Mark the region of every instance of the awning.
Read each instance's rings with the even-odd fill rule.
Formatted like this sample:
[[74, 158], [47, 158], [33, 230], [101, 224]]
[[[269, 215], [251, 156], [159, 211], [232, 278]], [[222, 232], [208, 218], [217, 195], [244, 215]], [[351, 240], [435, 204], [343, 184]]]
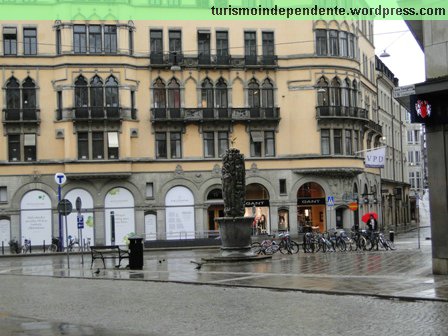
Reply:
[[263, 142], [264, 137], [263, 136], [263, 132], [259, 131], [252, 131], [251, 133], [251, 137], [253, 142]]
[[108, 147], [111, 148], [117, 148], [119, 147], [118, 138], [118, 133], [116, 132], [108, 132]]

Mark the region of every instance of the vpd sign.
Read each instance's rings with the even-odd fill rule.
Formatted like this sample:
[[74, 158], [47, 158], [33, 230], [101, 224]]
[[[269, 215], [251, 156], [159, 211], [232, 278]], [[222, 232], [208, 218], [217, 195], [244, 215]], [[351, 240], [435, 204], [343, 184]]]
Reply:
[[384, 168], [385, 154], [386, 147], [382, 147], [377, 149], [366, 152], [365, 162], [365, 166], [371, 168]]

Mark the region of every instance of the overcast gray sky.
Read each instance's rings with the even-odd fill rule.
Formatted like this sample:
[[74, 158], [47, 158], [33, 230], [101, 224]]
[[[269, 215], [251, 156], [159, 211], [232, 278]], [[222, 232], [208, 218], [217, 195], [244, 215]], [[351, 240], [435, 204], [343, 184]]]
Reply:
[[[404, 21], [390, 20], [385, 21], [374, 21], [374, 42], [376, 49], [376, 54], [379, 56], [385, 48], [391, 56], [386, 58], [380, 58], [399, 80], [399, 86], [418, 83], [425, 81], [424, 59], [424, 55]], [[408, 32], [403, 33], [404, 30]]]

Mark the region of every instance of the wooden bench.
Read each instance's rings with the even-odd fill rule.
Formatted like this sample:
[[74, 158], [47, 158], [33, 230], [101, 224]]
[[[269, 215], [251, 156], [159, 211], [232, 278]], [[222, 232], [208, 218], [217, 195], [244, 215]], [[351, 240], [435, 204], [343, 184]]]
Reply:
[[129, 259], [129, 251], [123, 249], [118, 246], [114, 245], [107, 245], [103, 246], [90, 246], [90, 250], [92, 259], [91, 264], [91, 269], [93, 265], [95, 259], [101, 259], [103, 262], [104, 269], [105, 267], [105, 259], [114, 259], [118, 257], [120, 263], [114, 267], [118, 267], [117, 268], [121, 266], [122, 259]]

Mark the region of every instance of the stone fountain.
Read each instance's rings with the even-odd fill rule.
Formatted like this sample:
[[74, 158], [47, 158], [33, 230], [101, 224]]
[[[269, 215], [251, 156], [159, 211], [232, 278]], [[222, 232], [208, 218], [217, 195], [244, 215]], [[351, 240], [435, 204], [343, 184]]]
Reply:
[[222, 241], [221, 250], [221, 256], [208, 259], [205, 261], [233, 261], [256, 260], [268, 258], [272, 256], [257, 256], [251, 250], [251, 244], [252, 224], [254, 220], [254, 216], [244, 217], [245, 209], [245, 170], [244, 157], [237, 148], [230, 148], [223, 157], [222, 177], [224, 208], [225, 217], [218, 218], [216, 219], [219, 225], [221, 241]]

